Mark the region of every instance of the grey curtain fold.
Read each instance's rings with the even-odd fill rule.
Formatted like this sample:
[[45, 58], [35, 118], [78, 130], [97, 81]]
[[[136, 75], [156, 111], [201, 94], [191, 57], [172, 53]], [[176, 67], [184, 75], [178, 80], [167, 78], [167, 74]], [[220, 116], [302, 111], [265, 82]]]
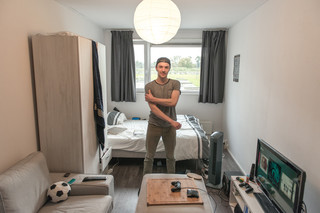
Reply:
[[135, 61], [134, 54], [133, 41], [132, 37], [133, 31], [111, 31], [112, 35], [112, 42], [111, 65], [111, 100], [118, 102], [122, 101], [129, 102], [136, 102], [136, 93], [135, 70]]
[[226, 54], [225, 53], [225, 31], [203, 31], [202, 38], [202, 49], [201, 62], [200, 85], [200, 89], [198, 102], [207, 103], [222, 103], [224, 95], [225, 75]]

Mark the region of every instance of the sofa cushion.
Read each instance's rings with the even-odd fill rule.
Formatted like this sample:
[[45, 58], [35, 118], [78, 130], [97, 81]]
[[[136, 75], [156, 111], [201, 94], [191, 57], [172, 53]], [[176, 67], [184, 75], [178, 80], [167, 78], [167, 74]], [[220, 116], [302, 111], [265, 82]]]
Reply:
[[44, 204], [47, 200], [47, 195], [46, 197], [47, 190], [50, 184], [50, 178], [49, 173], [44, 155], [40, 152], [36, 152], [29, 155], [28, 156], [0, 175], [0, 212], [37, 212]]
[[[71, 179], [75, 179], [71, 186], [71, 191], [70, 195], [72, 196], [89, 195], [109, 195], [113, 197], [114, 197], [114, 177], [111, 175], [97, 175], [83, 174], [79, 174], [71, 173], [68, 177], [64, 177], [64, 173], [50, 173], [50, 175], [52, 182], [62, 181], [69, 182]], [[106, 177], [106, 181], [94, 181], [82, 182], [85, 177], [87, 177], [88, 176], [102, 176]]]
[[57, 213], [62, 212], [60, 213], [66, 212], [73, 213], [71, 212], [78, 213], [86, 213], [90, 212], [99, 213], [111, 213], [113, 207], [112, 204], [112, 197], [108, 195], [107, 196], [101, 195], [89, 195], [85, 196], [70, 196], [67, 200], [60, 203], [53, 203], [49, 202], [44, 206], [42, 207], [38, 213]]

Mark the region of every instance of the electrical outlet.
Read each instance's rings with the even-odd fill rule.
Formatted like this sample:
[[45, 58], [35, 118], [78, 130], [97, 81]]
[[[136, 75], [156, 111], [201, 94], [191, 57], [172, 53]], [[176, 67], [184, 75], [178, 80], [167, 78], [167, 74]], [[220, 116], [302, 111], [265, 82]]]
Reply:
[[225, 140], [224, 139], [223, 144], [224, 149], [228, 149], [228, 142], [229, 141]]

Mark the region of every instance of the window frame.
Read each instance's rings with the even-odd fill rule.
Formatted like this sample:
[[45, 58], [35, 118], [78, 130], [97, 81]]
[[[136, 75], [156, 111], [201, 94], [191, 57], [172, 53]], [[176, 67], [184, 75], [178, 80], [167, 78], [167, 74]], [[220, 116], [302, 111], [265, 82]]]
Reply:
[[[139, 39], [133, 39], [133, 45], [138, 44], [140, 44], [144, 45], [144, 85], [145, 85], [151, 81], [151, 47], [177, 47], [181, 46], [186, 47], [194, 47], [196, 46], [201, 48], [202, 46], [201, 40], [193, 41], [176, 40], [174, 43], [154, 44], [152, 44], [143, 40]], [[188, 90], [190, 91], [183, 91], [184, 94], [199, 94], [199, 89], [198, 91], [194, 91]], [[144, 89], [142, 88], [136, 88], [136, 93], [144, 93]]]

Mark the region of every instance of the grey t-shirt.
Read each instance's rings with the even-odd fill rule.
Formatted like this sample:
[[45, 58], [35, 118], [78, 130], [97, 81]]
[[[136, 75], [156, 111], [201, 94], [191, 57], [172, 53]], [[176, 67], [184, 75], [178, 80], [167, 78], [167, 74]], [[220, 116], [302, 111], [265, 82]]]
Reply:
[[[176, 80], [170, 79], [169, 79], [167, 83], [162, 85], [157, 83], [155, 80], [145, 85], [145, 93], [148, 93], [149, 89], [150, 89], [153, 96], [158, 98], [169, 99], [171, 98], [171, 93], [172, 95], [173, 90], [178, 90], [180, 93], [180, 82]], [[158, 117], [151, 111], [150, 112], [149, 119], [149, 123], [157, 126], [164, 127], [168, 127], [171, 125], [166, 121], [165, 121]], [[176, 112], [175, 107], [171, 107], [159, 105], [157, 103], [157, 107], [165, 114], [169, 117], [174, 120], [176, 120]]]

